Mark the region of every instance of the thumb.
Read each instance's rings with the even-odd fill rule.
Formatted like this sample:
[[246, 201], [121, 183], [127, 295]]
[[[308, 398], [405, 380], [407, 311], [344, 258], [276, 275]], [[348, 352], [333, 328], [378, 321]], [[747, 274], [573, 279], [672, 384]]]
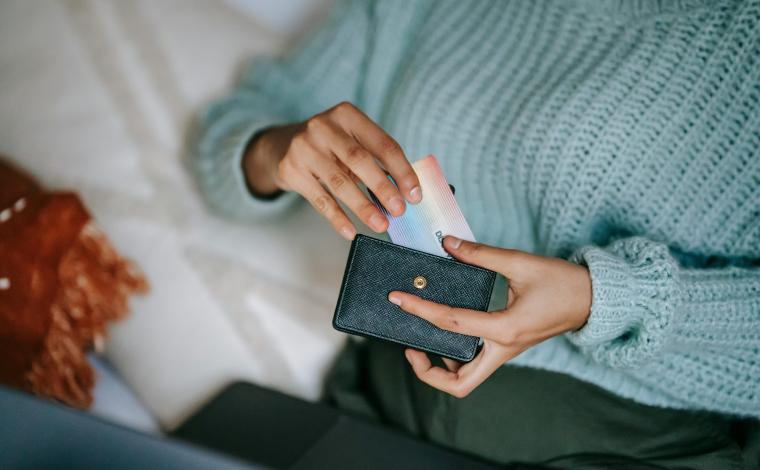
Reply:
[[530, 255], [516, 250], [504, 249], [469, 241], [464, 240], [451, 236], [445, 237], [443, 245], [447, 252], [454, 256], [457, 260], [498, 272], [510, 278], [510, 274], [515, 270], [515, 265], [521, 261], [521, 257]]

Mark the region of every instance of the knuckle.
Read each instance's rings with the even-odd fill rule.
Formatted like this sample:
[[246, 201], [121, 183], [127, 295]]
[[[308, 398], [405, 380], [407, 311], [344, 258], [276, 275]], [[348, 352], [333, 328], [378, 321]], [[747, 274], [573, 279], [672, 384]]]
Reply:
[[305, 134], [300, 132], [291, 139], [290, 144], [288, 148], [288, 153], [292, 154], [295, 157], [301, 156], [310, 145], [307, 138]]
[[455, 330], [459, 328], [460, 324], [459, 320], [453, 309], [447, 308], [443, 313], [439, 319], [440, 327], [447, 330]]
[[384, 195], [382, 196], [390, 197], [396, 194], [397, 190], [396, 186], [387, 178], [383, 178], [383, 180], [376, 187], [374, 192], [379, 195]]
[[477, 243], [468, 242], [470, 243], [463, 243], [462, 249], [465, 254], [471, 257], [477, 257], [480, 255], [483, 246]]
[[325, 121], [325, 117], [321, 115], [317, 115], [307, 120], [306, 125], [306, 131], [313, 133], [317, 133], [322, 132], [327, 124]]
[[331, 188], [336, 191], [341, 189], [348, 181], [347, 177], [343, 174], [338, 172], [331, 175], [328, 179], [328, 183]]
[[367, 157], [367, 152], [361, 147], [357, 145], [352, 145], [347, 148], [346, 153], [346, 159], [348, 164], [355, 164], [363, 160]]
[[379, 144], [380, 148], [380, 152], [387, 157], [395, 158], [399, 157], [403, 157], [403, 152], [400, 146], [396, 141], [391, 138], [385, 138]]
[[324, 215], [328, 215], [331, 211], [332, 204], [329, 197], [325, 195], [320, 195], [314, 199], [313, 204], [316, 210], [320, 213]]
[[450, 389], [450, 394], [456, 398], [462, 399], [469, 395], [472, 390], [471, 387], [460, 384], [456, 384]]
[[335, 105], [333, 109], [336, 112], [340, 113], [344, 113], [352, 111], [355, 108], [353, 104], [347, 101], [342, 101]]

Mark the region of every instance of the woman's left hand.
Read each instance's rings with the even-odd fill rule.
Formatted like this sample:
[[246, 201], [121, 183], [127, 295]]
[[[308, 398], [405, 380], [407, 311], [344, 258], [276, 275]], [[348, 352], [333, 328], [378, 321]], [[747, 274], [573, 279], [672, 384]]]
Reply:
[[592, 297], [590, 276], [587, 268], [561, 259], [534, 255], [524, 252], [464, 241], [451, 237], [445, 237], [444, 248], [458, 260], [503, 274], [510, 281], [507, 309], [489, 313], [452, 307], [424, 300], [412, 294], [396, 291], [389, 293], [389, 300], [407, 312], [418, 316], [445, 330], [483, 338], [484, 342], [481, 351], [472, 361], [463, 365], [453, 360], [444, 358], [447, 369], [434, 366], [424, 352], [407, 348], [406, 356], [418, 378], [429, 385], [459, 398], [465, 397], [502, 365], [528, 348], [554, 336], [581, 328], [589, 317]]

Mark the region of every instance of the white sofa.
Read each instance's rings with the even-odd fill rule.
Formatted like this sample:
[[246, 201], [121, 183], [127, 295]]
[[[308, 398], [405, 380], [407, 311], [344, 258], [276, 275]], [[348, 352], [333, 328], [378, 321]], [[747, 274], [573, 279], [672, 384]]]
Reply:
[[[101, 381], [96, 392], [96, 412], [136, 427], [171, 429], [231, 380], [244, 379], [313, 400], [318, 396], [325, 371], [344, 339], [332, 330], [330, 321], [348, 246], [306, 208], [282, 223], [252, 226], [223, 220], [206, 210], [183, 164], [188, 124], [201, 106], [229, 89], [245, 60], [255, 55], [281, 52], [305, 22], [319, 16], [329, 0], [291, 0], [277, 3], [264, 0], [192, 0], [90, 0], [46, 1], [6, 0], [0, 3], [0, 149], [51, 187], [77, 190], [119, 250], [137, 261], [152, 282], [151, 294], [133, 300], [131, 316], [113, 327], [106, 348], [107, 360], [118, 373], [109, 373], [109, 366], [99, 362]], [[148, 410], [137, 409], [137, 401]]]

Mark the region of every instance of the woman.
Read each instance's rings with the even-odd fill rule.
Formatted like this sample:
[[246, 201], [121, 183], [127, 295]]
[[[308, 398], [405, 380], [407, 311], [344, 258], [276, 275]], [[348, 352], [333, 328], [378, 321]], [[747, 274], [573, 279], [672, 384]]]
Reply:
[[[503, 462], [550, 462], [555, 466], [640, 461], [664, 465], [729, 468], [742, 465], [737, 445], [731, 438], [729, 416], [760, 417], [760, 49], [760, 1], [490, 1], [390, 1], [341, 3], [326, 25], [289, 58], [257, 61], [236, 91], [206, 112], [194, 168], [210, 202], [222, 212], [251, 220], [276, 217], [304, 197], [348, 240], [357, 232], [336, 201], [341, 201], [375, 232], [383, 232], [388, 223], [359, 190], [361, 182], [374, 191], [394, 215], [423, 198], [408, 160], [435, 153], [457, 192], [457, 199], [481, 245], [447, 238], [444, 246], [455, 258], [503, 273], [510, 281], [509, 308], [490, 314], [453, 310], [403, 293], [391, 293], [389, 301], [444, 328], [484, 337], [484, 349], [471, 364], [434, 363], [423, 353], [375, 343], [348, 346], [328, 384], [329, 397], [340, 406], [370, 414], [434, 441]], [[384, 169], [396, 179], [398, 188], [388, 183]]]

